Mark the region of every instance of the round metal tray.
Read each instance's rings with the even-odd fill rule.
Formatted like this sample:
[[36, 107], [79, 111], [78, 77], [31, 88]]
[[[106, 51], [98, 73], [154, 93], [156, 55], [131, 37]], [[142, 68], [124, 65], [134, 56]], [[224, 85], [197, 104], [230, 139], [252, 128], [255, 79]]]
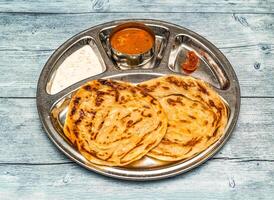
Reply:
[[[116, 178], [130, 180], [151, 180], [167, 178], [187, 171], [201, 164], [211, 157], [225, 144], [232, 132], [238, 118], [240, 106], [240, 87], [235, 73], [230, 63], [220, 51], [211, 43], [199, 35], [187, 29], [171, 23], [155, 20], [135, 19], [110, 22], [96, 26], [86, 30], [76, 35], [67, 41], [56, 50], [46, 63], [41, 73], [38, 84], [37, 91], [37, 106], [40, 119], [49, 137], [58, 148], [71, 159], [88, 169], [97, 173]], [[200, 59], [200, 66], [191, 76], [202, 79], [210, 83], [227, 104], [229, 112], [229, 118], [225, 133], [217, 142], [201, 153], [190, 159], [173, 162], [164, 162], [147, 157], [142, 158], [142, 159], [124, 167], [111, 167], [96, 165], [88, 161], [78, 152], [73, 147], [63, 134], [62, 129], [70, 99], [74, 91], [86, 82], [92, 80], [102, 78], [107, 78], [132, 82], [137, 83], [168, 74], [179, 74], [183, 76], [188, 76], [180, 68], [180, 64], [186, 52], [190, 50], [195, 51]], [[125, 70], [119, 69], [109, 54], [108, 37], [113, 27], [129, 21], [136, 21], [141, 22], [152, 28], [156, 35], [156, 50], [154, 58], [147, 64], [141, 68]], [[96, 45], [98, 50], [97, 53], [105, 67], [104, 72], [80, 81], [55, 94], [50, 94], [47, 88], [48, 84], [52, 81], [52, 75], [57, 70], [56, 63], [63, 57], [70, 56], [69, 52], [81, 44], [92, 45]]]

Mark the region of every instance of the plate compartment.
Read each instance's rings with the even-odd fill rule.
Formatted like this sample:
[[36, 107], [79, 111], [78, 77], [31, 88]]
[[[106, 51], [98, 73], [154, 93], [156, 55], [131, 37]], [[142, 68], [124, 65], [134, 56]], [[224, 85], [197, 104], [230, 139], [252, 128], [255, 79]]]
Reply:
[[[108, 176], [121, 179], [143, 181], [161, 179], [169, 177], [186, 172], [200, 165], [214, 155], [226, 142], [229, 138], [237, 121], [240, 107], [240, 87], [235, 73], [230, 63], [220, 51], [212, 44], [201, 36], [185, 28], [166, 22], [155, 20], [135, 19], [110, 22], [90, 28], [74, 36], [58, 48], [49, 59], [45, 65], [40, 75], [37, 88], [37, 107], [40, 119], [49, 137], [58, 148], [71, 159], [89, 170]], [[147, 157], [135, 162], [128, 166], [124, 167], [111, 167], [96, 165], [88, 161], [79, 153], [75, 150], [63, 134], [62, 128], [70, 99], [74, 92], [82, 85], [88, 81], [100, 78], [107, 78], [132, 82], [137, 83], [168, 74], [179, 74], [183, 76], [188, 76], [179, 67], [184, 58], [185, 53], [190, 50], [195, 51], [200, 59], [201, 67], [191, 75], [195, 77], [209, 82], [224, 100], [227, 103], [230, 113], [225, 133], [219, 140], [204, 151], [192, 158], [175, 162], [163, 162]], [[158, 39], [156, 43], [158, 48], [155, 58], [145, 66], [139, 69], [120, 69], [110, 57], [108, 45], [108, 36], [112, 28], [118, 25], [130, 21], [137, 21], [145, 24], [153, 29]], [[101, 74], [89, 77], [70, 86], [55, 94], [49, 94], [47, 85], [54, 80], [51, 78], [57, 69], [56, 64], [61, 57], [63, 59], [70, 55], [70, 50], [76, 48], [84, 38], [89, 38], [98, 48], [98, 55], [103, 62], [105, 69]]]

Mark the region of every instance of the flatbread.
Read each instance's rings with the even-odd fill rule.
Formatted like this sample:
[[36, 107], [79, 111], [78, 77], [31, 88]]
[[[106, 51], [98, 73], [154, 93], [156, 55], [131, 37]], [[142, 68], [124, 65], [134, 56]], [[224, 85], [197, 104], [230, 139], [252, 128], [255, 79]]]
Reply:
[[64, 132], [66, 136], [80, 153], [92, 163], [109, 166], [123, 166], [141, 158], [149, 151], [156, 146], [157, 146], [166, 133], [167, 125], [167, 118], [159, 102], [153, 97], [145, 93], [135, 86], [129, 83], [110, 80], [94, 80], [86, 84], [77, 91], [70, 102], [64, 127]]
[[222, 135], [226, 126], [228, 117], [227, 109], [224, 103], [220, 97], [208, 84], [201, 80], [198, 80], [193, 78], [174, 75], [167, 76], [154, 79], [141, 83], [138, 86], [145, 92], [155, 97], [161, 104], [168, 118], [168, 125], [167, 132], [160, 144], [149, 152], [147, 155], [160, 160], [169, 161], [175, 161], [189, 158], [203, 151], [218, 140]]

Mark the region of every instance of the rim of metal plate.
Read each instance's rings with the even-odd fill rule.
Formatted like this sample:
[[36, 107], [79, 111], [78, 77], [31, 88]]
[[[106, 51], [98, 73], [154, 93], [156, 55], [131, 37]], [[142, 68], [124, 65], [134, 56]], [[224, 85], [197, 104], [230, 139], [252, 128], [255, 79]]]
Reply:
[[[236, 75], [231, 65], [224, 55], [211, 43], [203, 37], [192, 31], [183, 27], [167, 22], [157, 20], [145, 19], [128, 19], [124, 20], [119, 20], [106, 23], [92, 27], [72, 37], [58, 48], [47, 61], [40, 75], [37, 87], [37, 107], [40, 119], [49, 137], [60, 150], [71, 159], [87, 169], [103, 175], [120, 179], [141, 181], [162, 179], [177, 175], [188, 171], [200, 165], [213, 156], [226, 142], [229, 138], [237, 122], [240, 109], [240, 86]], [[177, 35], [185, 34], [193, 38], [203, 44], [218, 61], [219, 64], [217, 73], [224, 73], [227, 77], [230, 83], [228, 88], [222, 89], [214, 88], [224, 99], [227, 103], [230, 110], [230, 115], [227, 128], [225, 133], [218, 141], [203, 152], [192, 158], [186, 161], [177, 162], [160, 168], [154, 168], [146, 170], [130, 169], [124, 168], [99, 166], [91, 163], [87, 163], [84, 157], [74, 150], [55, 129], [51, 121], [51, 109], [60, 100], [74, 91], [86, 82], [92, 80], [100, 78], [114, 78], [118, 76], [140, 75], [147, 75], [162, 76], [166, 74], [178, 74], [184, 76], [169, 69], [168, 64], [173, 42]], [[144, 23], [149, 25], [167, 28], [170, 32], [166, 47], [162, 57], [161, 62], [157, 68], [149, 69], [140, 69], [118, 70], [108, 56], [99, 38], [99, 33], [104, 29], [113, 27], [124, 22], [135, 21]], [[71, 47], [83, 38], [91, 38], [97, 46], [107, 69], [102, 73], [80, 81], [63, 90], [56, 94], [51, 95], [47, 93], [46, 88], [49, 77], [54, 69], [54, 65], [67, 49]]]

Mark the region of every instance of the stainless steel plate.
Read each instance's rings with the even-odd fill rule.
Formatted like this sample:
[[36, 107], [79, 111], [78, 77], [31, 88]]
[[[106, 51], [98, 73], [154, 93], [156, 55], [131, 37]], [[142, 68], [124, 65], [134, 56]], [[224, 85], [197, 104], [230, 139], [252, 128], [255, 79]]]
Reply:
[[[185, 28], [166, 22], [155, 20], [143, 20], [139, 19], [135, 20], [130, 20], [114, 21], [93, 27], [82, 32], [76, 35], [59, 47], [49, 59], [42, 71], [39, 80], [37, 90], [37, 107], [41, 121], [49, 137], [60, 150], [77, 163], [92, 171], [108, 176], [122, 179], [133, 180], [152, 180], [170, 177], [187, 171], [201, 164], [211, 157], [223, 146], [230, 136], [238, 118], [240, 105], [240, 90], [238, 81], [234, 71], [231, 65], [222, 53], [211, 43], [199, 35]], [[203, 152], [188, 160], [184, 160], [176, 162], [164, 162], [146, 157], [126, 167], [109, 167], [92, 164], [73, 148], [69, 141], [64, 136], [62, 130], [68, 106], [71, 96], [75, 90], [88, 81], [100, 78], [108, 78], [127, 81], [137, 83], [168, 74], [179, 74], [183, 76], [189, 75], [183, 72], [180, 67], [180, 63], [184, 61], [186, 52], [190, 50], [195, 51], [200, 59], [199, 69], [190, 75], [202, 79], [210, 83], [225, 101], [229, 109], [229, 118], [225, 133], [218, 141]], [[111, 29], [119, 24], [124, 23], [130, 21], [136, 21], [144, 23], [155, 31], [156, 37], [155, 57], [148, 63], [140, 69], [133, 69], [125, 70], [119, 69], [111, 58], [108, 46], [108, 37]], [[102, 62], [104, 72], [80, 81], [55, 94], [50, 94], [49, 87], [53, 80], [53, 75], [58, 68], [58, 63], [63, 59], [70, 56], [72, 50], [83, 44], [97, 47], [95, 52]]]

